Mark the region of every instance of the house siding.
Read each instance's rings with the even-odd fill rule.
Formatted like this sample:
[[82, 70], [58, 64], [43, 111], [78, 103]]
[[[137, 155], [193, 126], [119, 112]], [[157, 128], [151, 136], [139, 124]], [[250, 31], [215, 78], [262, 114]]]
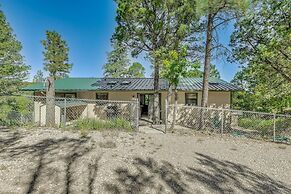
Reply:
[[83, 91], [81, 92], [77, 92], [77, 98], [84, 99], [96, 99], [96, 92], [92, 91]]
[[[100, 91], [100, 93], [108, 93], [108, 100], [119, 101], [130, 101], [137, 98], [137, 94], [144, 93], [148, 94], [154, 92], [140, 91]], [[231, 101], [231, 92], [227, 91], [225, 92], [219, 92], [209, 91], [209, 105], [221, 106], [224, 105], [230, 105]], [[100, 113], [105, 107], [100, 107], [96, 110], [96, 103], [90, 102], [84, 109], [82, 113], [81, 112], [81, 117], [97, 118], [102, 115]], [[35, 104], [35, 108], [36, 120], [34, 120], [42, 125], [46, 124], [45, 123], [45, 116], [46, 108], [44, 102], [41, 104]], [[198, 99], [197, 99], [199, 107], [201, 104], [202, 92], [198, 91], [187, 92], [183, 91], [178, 91], [178, 104], [185, 105], [185, 93], [197, 93]], [[77, 98], [82, 99], [88, 99], [95, 100], [97, 91], [82, 91], [80, 92], [76, 92]], [[161, 119], [164, 120], [165, 110], [165, 101], [167, 97], [167, 92], [165, 91], [160, 92], [161, 96]], [[59, 118], [56, 121], [57, 124], [60, 124], [60, 111], [59, 107], [56, 107], [56, 119]], [[174, 95], [172, 95], [170, 104], [174, 104]], [[35, 95], [43, 96], [43, 93], [36, 92]]]
[[[154, 92], [138, 91], [104, 91], [99, 93], [108, 93], [108, 100], [125, 101], [130, 101], [135, 98], [137, 98], [137, 94], [140, 93], [152, 93]], [[209, 94], [208, 104], [210, 105], [214, 105], [219, 106], [229, 104], [231, 103], [231, 92], [227, 91], [221, 92], [214, 91], [210, 91]], [[201, 106], [202, 92], [198, 91], [191, 91], [187, 92], [183, 91], [179, 91], [178, 94], [178, 104], [185, 104], [185, 93], [197, 93], [198, 95], [198, 106]], [[96, 98], [96, 93], [98, 92], [92, 91], [83, 91], [81, 92], [76, 92], [77, 94], [77, 98], [82, 99], [90, 99], [95, 100]], [[162, 109], [164, 109], [165, 105], [165, 100], [167, 96], [167, 92], [162, 90], [161, 95], [161, 101]], [[174, 95], [172, 95], [170, 103], [174, 104]], [[35, 95], [38, 96], [43, 96], [43, 94], [39, 92], [36, 92]]]
[[210, 105], [222, 106], [223, 105], [230, 105], [231, 101], [231, 92], [209, 92], [209, 96], [208, 103]]
[[124, 101], [129, 101], [135, 98], [137, 98], [137, 92], [131, 91], [133, 92], [129, 91], [127, 92], [119, 91], [121, 92], [116, 91], [112, 92], [113, 91], [109, 91], [108, 94], [108, 98], [109, 100]]

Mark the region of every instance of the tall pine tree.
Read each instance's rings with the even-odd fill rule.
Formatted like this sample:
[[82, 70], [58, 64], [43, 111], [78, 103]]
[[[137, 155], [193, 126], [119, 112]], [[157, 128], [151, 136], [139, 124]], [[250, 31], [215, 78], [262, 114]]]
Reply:
[[38, 70], [35, 75], [33, 79], [33, 82], [45, 82], [45, 79], [42, 71], [40, 70]]
[[127, 77], [136, 78], [141, 78], [145, 77], [145, 69], [142, 64], [138, 62], [134, 62], [128, 69], [128, 73]]
[[128, 54], [126, 49], [122, 44], [115, 40], [113, 40], [112, 44], [113, 50], [109, 53], [108, 54], [107, 59], [107, 63], [103, 66], [104, 74], [105, 77], [118, 78], [128, 77], [127, 76], [129, 64]]
[[29, 66], [24, 64], [22, 55], [20, 53], [22, 46], [20, 42], [18, 41], [13, 33], [13, 31], [9, 24], [6, 20], [4, 13], [0, 9], [0, 86], [1, 84], [0, 91], [0, 95], [9, 94], [16, 92], [21, 85], [22, 81], [26, 79], [28, 74]]
[[209, 76], [212, 77], [216, 78], [220, 78], [220, 74], [218, 70], [214, 64], [210, 64], [210, 69]]
[[211, 58], [214, 50], [219, 44], [214, 47], [213, 45], [215, 42], [214, 36], [214, 32], [222, 25], [226, 24], [230, 21], [236, 18], [238, 12], [245, 9], [249, 5], [249, 0], [239, 0], [241, 1], [235, 0], [197, 0], [197, 10], [201, 13], [202, 19], [206, 24], [205, 34], [206, 34], [205, 48], [204, 61], [203, 84], [202, 97], [202, 101], [201, 103], [205, 108], [208, 104], [208, 91], [210, 72], [211, 66], [210, 68]]
[[44, 47], [44, 52], [43, 50], [44, 58], [44, 69], [49, 72], [50, 76], [56, 79], [67, 77], [72, 67], [72, 65], [69, 61], [69, 55], [68, 57], [69, 48], [65, 40], [63, 40], [60, 34], [54, 31], [47, 31], [46, 34], [46, 40], [41, 41]]
[[117, 27], [115, 31], [114, 37], [123, 42], [132, 50], [132, 55], [136, 56], [142, 53], [146, 54], [149, 58], [153, 66], [154, 72], [154, 90], [153, 113], [153, 123], [158, 123], [160, 118], [159, 86], [160, 70], [162, 63], [161, 56], [165, 53], [176, 48], [183, 41], [192, 34], [191, 31], [196, 16], [195, 11], [195, 1], [191, 0], [115, 0], [117, 4], [117, 14], [116, 19], [117, 23]]

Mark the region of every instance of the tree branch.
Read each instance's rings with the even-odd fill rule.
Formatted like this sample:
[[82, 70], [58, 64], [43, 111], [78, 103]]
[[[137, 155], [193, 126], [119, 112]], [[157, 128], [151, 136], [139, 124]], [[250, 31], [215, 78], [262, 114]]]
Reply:
[[288, 81], [291, 82], [291, 77], [290, 77], [283, 72], [285, 71], [283, 71], [279, 68], [274, 65], [273, 64], [272, 62], [267, 59], [263, 59], [261, 58], [259, 52], [258, 54], [257, 50], [252, 44], [249, 40], [248, 38], [247, 41], [251, 46], [253, 49], [255, 53], [257, 53], [260, 59], [260, 60], [264, 61], [268, 64], [276, 71], [284, 78]]

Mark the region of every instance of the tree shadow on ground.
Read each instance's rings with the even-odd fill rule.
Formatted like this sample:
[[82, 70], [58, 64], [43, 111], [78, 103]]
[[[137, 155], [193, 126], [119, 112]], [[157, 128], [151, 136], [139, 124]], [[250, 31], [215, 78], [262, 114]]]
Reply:
[[181, 179], [181, 175], [175, 167], [171, 164], [169, 162], [163, 161], [159, 163], [151, 158], [143, 159], [138, 157], [134, 159], [132, 164], [136, 172], [131, 172], [129, 169], [121, 167], [116, 169], [115, 172], [117, 176], [116, 183], [105, 183], [104, 185], [107, 192], [112, 193], [148, 193], [152, 192], [159, 193], [166, 193], [166, 188], [173, 193], [187, 193], [187, 186], [185, 182]]
[[128, 168], [122, 167], [115, 169], [115, 173], [116, 177], [115, 181], [108, 182], [103, 184], [105, 190], [109, 193], [191, 193], [206, 192], [215, 193], [284, 193], [291, 193], [290, 186], [269, 177], [268, 175], [255, 171], [247, 166], [232, 162], [217, 159], [197, 152], [197, 164], [192, 165], [196, 167], [178, 168], [166, 161], [156, 161], [152, 158], [148, 158], [144, 159], [137, 157]]
[[[28, 169], [28, 174], [21, 177], [21, 182], [19, 186], [26, 188], [24, 193], [33, 193], [38, 192], [43, 193], [53, 191], [48, 189], [56, 189], [56, 193], [71, 193], [77, 189], [76, 180], [79, 179], [76, 172], [76, 167], [81, 166], [84, 175], [81, 177], [87, 180], [85, 188], [82, 188], [83, 193], [92, 193], [96, 176], [98, 169], [98, 163], [101, 157], [93, 154], [90, 161], [85, 160], [85, 156], [92, 151], [95, 147], [89, 143], [90, 138], [70, 138], [66, 137], [62, 138], [47, 138], [33, 143], [25, 141], [26, 142], [19, 143], [19, 138], [25, 136], [18, 132], [12, 133], [10, 129], [5, 132], [10, 133], [6, 135], [4, 140], [7, 144], [1, 143], [1, 157], [5, 158], [6, 160], [17, 161], [21, 159], [25, 159], [32, 162], [33, 165], [29, 164], [24, 167]], [[48, 181], [54, 184], [53, 188], [44, 188]], [[61, 185], [57, 189], [55, 185]]]
[[24, 136], [24, 135], [20, 133], [17, 131], [10, 131], [12, 130], [7, 128], [1, 127], [0, 128], [0, 153], [3, 152], [5, 152], [6, 149], [19, 143]]
[[287, 193], [291, 193], [290, 187], [279, 181], [272, 179], [268, 175], [255, 171], [247, 166], [225, 160], [219, 160], [209, 156], [199, 153], [195, 153], [199, 156], [197, 158], [200, 168], [189, 167], [183, 171], [187, 177], [188, 181], [193, 182], [197, 182], [205, 187], [212, 192], [221, 193]]

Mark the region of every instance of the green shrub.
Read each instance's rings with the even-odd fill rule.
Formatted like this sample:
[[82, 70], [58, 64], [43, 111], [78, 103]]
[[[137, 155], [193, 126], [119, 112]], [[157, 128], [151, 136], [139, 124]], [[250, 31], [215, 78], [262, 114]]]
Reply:
[[291, 129], [291, 118], [280, 118], [276, 119], [276, 128], [285, 129], [289, 129], [287, 128]]
[[12, 97], [3, 96], [1, 97], [0, 98], [0, 125], [13, 126], [17, 126], [24, 125], [27, 120], [23, 119], [26, 118], [30, 118], [32, 113], [32, 111], [29, 107], [31, 104], [32, 100], [25, 97], [18, 96]]
[[76, 129], [80, 129], [81, 131], [90, 130], [96, 130], [113, 129], [118, 129], [132, 130], [132, 128], [129, 121], [126, 120], [122, 118], [117, 118], [109, 120], [102, 120], [91, 118], [83, 118], [85, 119], [80, 119], [76, 121], [74, 126]]
[[109, 122], [111, 126], [110, 128], [121, 129], [131, 130], [132, 128], [130, 122], [122, 118], [116, 118], [109, 121]]
[[259, 132], [262, 137], [267, 137], [272, 135], [273, 131], [273, 120], [271, 119], [267, 120], [267, 119], [247, 118], [240, 118], [238, 122], [239, 126], [244, 128], [247, 129], [255, 130]]

